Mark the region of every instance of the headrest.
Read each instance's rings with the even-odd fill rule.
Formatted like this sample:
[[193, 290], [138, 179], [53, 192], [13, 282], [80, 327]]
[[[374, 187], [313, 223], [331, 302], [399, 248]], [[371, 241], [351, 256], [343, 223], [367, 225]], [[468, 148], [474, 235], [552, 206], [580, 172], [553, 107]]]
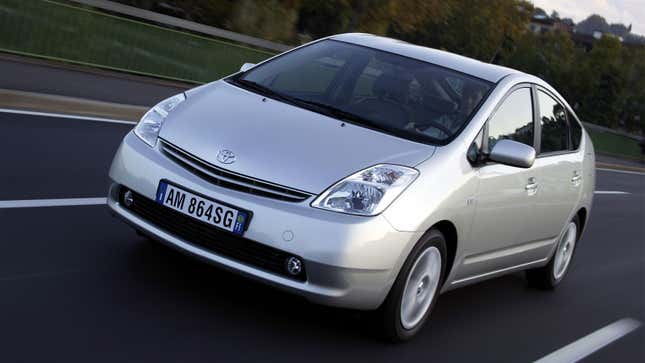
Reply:
[[380, 98], [387, 98], [392, 99], [398, 102], [404, 102], [409, 91], [409, 81], [406, 80], [391, 73], [382, 73], [375, 81], [373, 87], [373, 93]]

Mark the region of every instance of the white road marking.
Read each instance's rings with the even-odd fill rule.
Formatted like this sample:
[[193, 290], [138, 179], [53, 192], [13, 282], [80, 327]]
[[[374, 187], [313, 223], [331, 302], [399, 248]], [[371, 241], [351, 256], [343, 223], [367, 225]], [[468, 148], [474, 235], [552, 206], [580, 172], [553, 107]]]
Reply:
[[17, 208], [49, 207], [68, 206], [97, 205], [106, 204], [107, 201], [105, 197], [95, 198], [78, 198], [56, 199], [43, 199], [21, 200], [0, 200], [0, 209]]
[[619, 191], [594, 191], [594, 194], [626, 194], [630, 194], [629, 192]]
[[596, 168], [596, 170], [601, 171], [611, 172], [628, 174], [645, 176], [645, 174], [644, 172], [640, 172], [623, 170], [612, 169], [604, 168]]
[[577, 362], [633, 331], [640, 327], [641, 323], [637, 320], [629, 318], [624, 318], [600, 329], [540, 359], [534, 363], [564, 363]]
[[22, 110], [6, 109], [0, 107], [0, 112], [5, 113], [19, 114], [39, 116], [54, 117], [61, 118], [76, 119], [93, 121], [98, 122], [110, 123], [121, 124], [134, 125], [138, 122], [132, 121], [111, 119], [105, 118], [85, 116], [66, 114], [55, 113], [41, 112]]

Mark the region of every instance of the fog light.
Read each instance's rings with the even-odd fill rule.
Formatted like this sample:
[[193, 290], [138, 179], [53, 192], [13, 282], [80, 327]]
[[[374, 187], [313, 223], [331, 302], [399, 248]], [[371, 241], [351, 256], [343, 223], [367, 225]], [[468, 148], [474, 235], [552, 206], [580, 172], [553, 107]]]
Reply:
[[129, 207], [133, 204], [134, 200], [134, 198], [133, 193], [129, 190], [125, 192], [123, 196], [123, 201], [126, 206]]
[[286, 268], [289, 274], [294, 275], [294, 276], [299, 275], [302, 271], [302, 263], [300, 259], [292, 256], [292, 257], [287, 258], [286, 263]]

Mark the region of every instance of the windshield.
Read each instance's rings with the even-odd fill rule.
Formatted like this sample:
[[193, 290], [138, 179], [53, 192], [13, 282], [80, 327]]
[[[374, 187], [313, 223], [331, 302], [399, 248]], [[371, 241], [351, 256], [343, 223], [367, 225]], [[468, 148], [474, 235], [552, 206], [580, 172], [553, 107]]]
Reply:
[[491, 88], [491, 83], [454, 71], [425, 62], [374, 49], [333, 40], [324, 40], [286, 54], [228, 79], [232, 83], [264, 95], [340, 119], [411, 140], [434, 144], [444, 144], [452, 140], [466, 124]]

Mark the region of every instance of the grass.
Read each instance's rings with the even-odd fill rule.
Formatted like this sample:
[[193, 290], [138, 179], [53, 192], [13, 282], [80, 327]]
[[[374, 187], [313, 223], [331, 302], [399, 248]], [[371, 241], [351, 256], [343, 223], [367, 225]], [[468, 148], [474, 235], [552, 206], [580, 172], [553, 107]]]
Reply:
[[207, 82], [237, 71], [244, 62], [257, 62], [270, 57], [273, 53], [236, 44], [156, 26], [95, 11], [46, 0], [3, 0], [0, 4], [0, 50], [52, 59], [57, 59], [101, 67], [196, 82]]
[[586, 128], [594, 144], [596, 152], [609, 155], [627, 157], [631, 159], [640, 159], [643, 157], [637, 141], [633, 139], [623, 136], [610, 133], [593, 130]]

